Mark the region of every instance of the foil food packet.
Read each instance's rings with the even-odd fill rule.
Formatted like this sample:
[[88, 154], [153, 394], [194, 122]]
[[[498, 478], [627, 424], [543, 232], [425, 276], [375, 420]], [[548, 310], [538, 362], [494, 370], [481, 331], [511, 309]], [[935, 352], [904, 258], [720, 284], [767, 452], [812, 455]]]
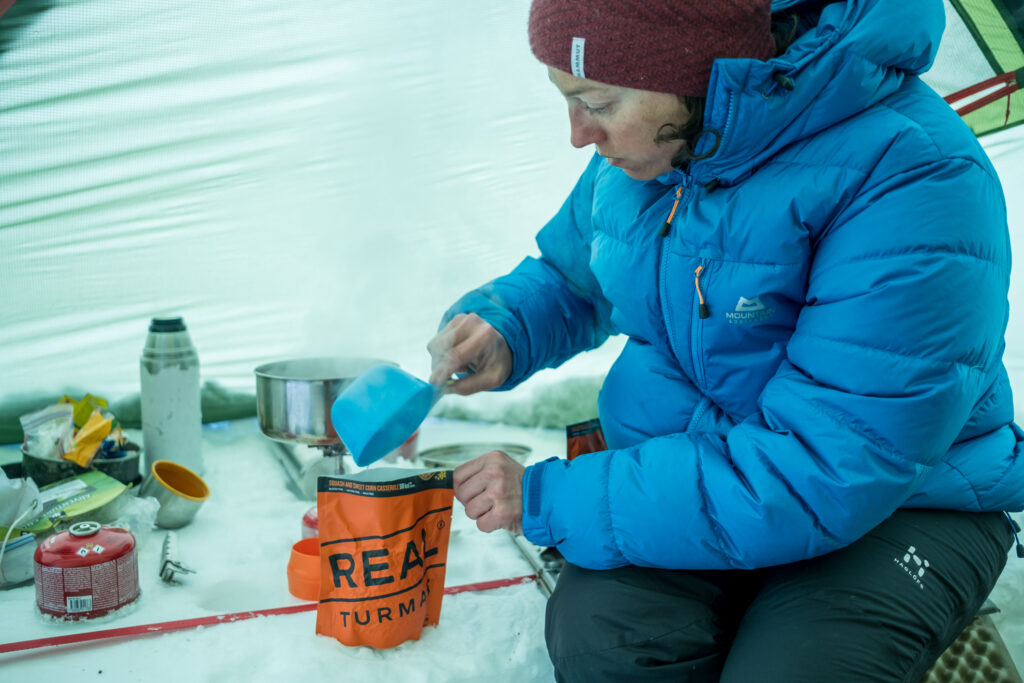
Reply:
[[315, 633], [330, 636], [347, 645], [364, 645], [380, 649], [394, 647], [406, 641], [418, 639], [424, 626], [437, 625], [440, 619], [453, 503], [453, 482], [451, 470], [421, 471], [397, 468], [375, 468], [350, 476], [324, 477], [318, 478], [317, 508], [320, 545], [321, 580]]

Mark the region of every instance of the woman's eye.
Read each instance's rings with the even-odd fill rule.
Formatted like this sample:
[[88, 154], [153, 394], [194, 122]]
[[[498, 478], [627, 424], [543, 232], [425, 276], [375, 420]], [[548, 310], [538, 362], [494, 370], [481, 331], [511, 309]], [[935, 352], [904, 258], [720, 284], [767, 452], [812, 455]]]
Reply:
[[608, 110], [610, 105], [590, 105], [585, 102], [581, 102], [581, 105], [587, 113], [592, 114], [598, 115], [604, 113]]
[[589, 115], [598, 115], [607, 113], [613, 103], [607, 101], [600, 103], [589, 102], [582, 97], [577, 96], [572, 98], [575, 102], [576, 107]]

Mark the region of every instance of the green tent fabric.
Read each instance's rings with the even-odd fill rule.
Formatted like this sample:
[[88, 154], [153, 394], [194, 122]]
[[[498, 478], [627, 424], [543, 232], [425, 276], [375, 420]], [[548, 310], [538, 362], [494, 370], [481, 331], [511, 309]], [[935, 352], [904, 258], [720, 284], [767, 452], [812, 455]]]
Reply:
[[[963, 68], [962, 76], [976, 79], [954, 93], [941, 92], [977, 135], [983, 135], [1019, 124], [1024, 121], [1024, 29], [1024, 0], [949, 0], [949, 4], [955, 11], [955, 17], [947, 16], [947, 22], [956, 30], [957, 23], [961, 22], [981, 53], [989, 70], [987, 74], [979, 69]], [[947, 25], [947, 36], [951, 29]]]

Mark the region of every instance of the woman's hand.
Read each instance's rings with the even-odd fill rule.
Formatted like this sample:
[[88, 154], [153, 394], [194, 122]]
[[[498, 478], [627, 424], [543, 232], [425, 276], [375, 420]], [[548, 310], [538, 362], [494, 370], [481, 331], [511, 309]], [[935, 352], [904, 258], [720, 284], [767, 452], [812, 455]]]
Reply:
[[492, 451], [484, 455], [462, 464], [455, 469], [453, 475], [455, 497], [464, 505], [467, 516], [475, 521], [480, 531], [489, 532], [504, 528], [514, 533], [521, 533], [522, 507], [522, 479], [526, 468], [501, 451]]
[[[496, 388], [504, 383], [512, 373], [512, 354], [506, 341], [493, 327], [475, 314], [457, 314], [427, 345], [432, 361], [431, 384], [444, 388], [446, 392], [467, 395]], [[448, 380], [456, 373], [467, 373], [449, 385]]]

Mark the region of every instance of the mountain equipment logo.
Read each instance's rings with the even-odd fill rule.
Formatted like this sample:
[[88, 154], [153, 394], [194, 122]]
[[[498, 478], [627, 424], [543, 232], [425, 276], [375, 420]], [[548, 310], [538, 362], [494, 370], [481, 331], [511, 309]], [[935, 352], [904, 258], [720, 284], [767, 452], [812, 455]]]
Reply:
[[750, 299], [740, 296], [734, 312], [729, 312], [725, 314], [728, 322], [735, 324], [748, 324], [762, 321], [771, 317], [774, 313], [774, 309], [766, 307], [758, 296]]
[[764, 306], [758, 297], [752, 299], [748, 299], [740, 295], [736, 308], [735, 307], [736, 312], [750, 312], [764, 310]]
[[923, 591], [924, 585], [922, 581], [926, 574], [926, 570], [930, 567], [928, 560], [920, 557], [917, 553], [915, 546], [909, 546], [901, 561], [899, 557], [894, 557], [893, 561], [901, 567], [914, 581]]

